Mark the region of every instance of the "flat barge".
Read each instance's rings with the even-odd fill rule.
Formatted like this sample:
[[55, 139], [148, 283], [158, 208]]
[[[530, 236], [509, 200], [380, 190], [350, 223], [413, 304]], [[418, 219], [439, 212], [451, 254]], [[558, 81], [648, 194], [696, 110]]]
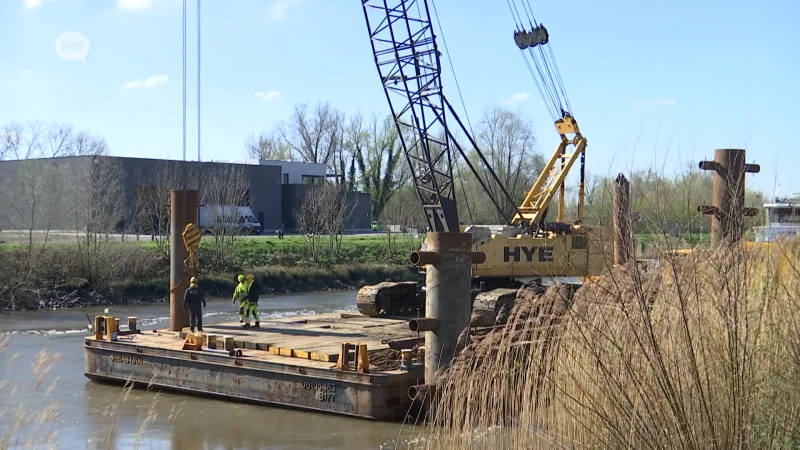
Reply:
[[263, 320], [260, 329], [243, 329], [238, 322], [207, 325], [202, 333], [195, 333], [136, 329], [136, 318], [129, 318], [128, 330], [121, 330], [118, 319], [102, 316], [95, 317], [95, 334], [84, 340], [85, 374], [89, 379], [100, 382], [121, 383], [132, 382], [137, 388], [153, 388], [240, 401], [345, 415], [381, 421], [402, 421], [412, 405], [408, 388], [423, 383], [424, 368], [409, 351], [424, 339], [417, 333], [410, 331], [407, 319], [370, 318], [362, 315], [334, 313]]

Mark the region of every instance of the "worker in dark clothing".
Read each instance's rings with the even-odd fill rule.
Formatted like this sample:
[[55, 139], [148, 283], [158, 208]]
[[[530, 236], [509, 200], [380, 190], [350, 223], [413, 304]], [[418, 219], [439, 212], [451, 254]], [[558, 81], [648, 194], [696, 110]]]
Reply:
[[189, 310], [190, 316], [190, 329], [192, 333], [196, 327], [198, 331], [203, 331], [202, 324], [202, 317], [201, 302], [204, 308], [206, 305], [206, 301], [203, 294], [198, 285], [198, 280], [193, 276], [190, 281], [190, 286], [186, 291], [184, 297], [184, 307]]
[[255, 320], [255, 328], [260, 328], [258, 305], [258, 300], [261, 287], [252, 274], [248, 274], [246, 280], [246, 284], [248, 303], [248, 313], [246, 319], [246, 326], [249, 327], [250, 315], [252, 315]]

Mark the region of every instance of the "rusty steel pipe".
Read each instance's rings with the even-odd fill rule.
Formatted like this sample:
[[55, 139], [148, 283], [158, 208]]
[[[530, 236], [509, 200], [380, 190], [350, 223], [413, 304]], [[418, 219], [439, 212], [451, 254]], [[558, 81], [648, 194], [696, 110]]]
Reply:
[[192, 268], [184, 269], [184, 262], [189, 255], [183, 244], [182, 232], [187, 223], [197, 223], [198, 199], [198, 190], [171, 190], [170, 195], [170, 322], [170, 331], [180, 331], [185, 327], [189, 326], [189, 319], [188, 312], [183, 306], [183, 300], [184, 294], [194, 273]]
[[698, 212], [711, 216], [711, 237], [712, 245], [716, 246], [724, 242], [736, 242], [741, 239], [744, 227], [743, 218], [751, 213], [750, 209], [745, 207], [745, 173], [760, 173], [760, 166], [756, 164], [746, 164], [746, 150], [738, 149], [716, 149], [714, 155], [714, 161], [701, 161], [699, 165], [700, 169], [715, 172], [712, 187], [712, 205], [702, 205], [698, 206]]
[[455, 354], [458, 339], [462, 331], [469, 326], [471, 314], [472, 234], [467, 232], [429, 232], [426, 237], [426, 248], [439, 254], [438, 260], [433, 264], [427, 266], [425, 271], [426, 281], [426, 318], [438, 319], [439, 325], [436, 331], [425, 331], [425, 346], [424, 379], [426, 384], [432, 384], [438, 370], [449, 366]]
[[486, 260], [486, 254], [483, 252], [472, 252], [472, 259], [471, 257], [472, 264], [483, 264]]
[[409, 329], [414, 332], [421, 332], [432, 331], [434, 332], [438, 330], [440, 323], [438, 319], [425, 317], [426, 318], [414, 318], [409, 321]]
[[630, 183], [624, 175], [620, 172], [615, 181], [615, 187], [613, 199], [613, 204], [614, 214], [613, 218], [614, 242], [614, 265], [624, 265], [631, 259], [633, 252], [633, 236], [631, 230], [630, 199]]
[[427, 265], [434, 264], [438, 261], [439, 257], [438, 253], [433, 251], [416, 251], [411, 253], [410, 257], [410, 261], [412, 265], [417, 266], [423, 266]]
[[720, 167], [718, 163], [714, 161], [702, 161], [699, 163], [699, 167], [701, 170], [712, 171], [717, 171], [721, 168]]

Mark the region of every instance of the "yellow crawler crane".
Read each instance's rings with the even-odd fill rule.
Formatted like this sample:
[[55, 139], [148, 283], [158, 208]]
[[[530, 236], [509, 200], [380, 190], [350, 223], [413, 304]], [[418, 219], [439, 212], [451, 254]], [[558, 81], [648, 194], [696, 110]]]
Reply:
[[[374, 58], [423, 210], [426, 214], [431, 231], [443, 232], [459, 230], [472, 233], [473, 249], [486, 253], [484, 263], [472, 265], [473, 293], [479, 297], [484, 308], [498, 310], [501, 297], [508, 298], [515, 289], [532, 280], [546, 283], [545, 279], [553, 277], [580, 284], [580, 278], [601, 275], [610, 260], [612, 237], [611, 229], [589, 227], [583, 224], [586, 138], [582, 136], [573, 116], [548, 42], [549, 34], [544, 26], [531, 23], [531, 31], [526, 31], [515, 16], [516, 29], [514, 39], [530, 68], [526, 52], [530, 54], [539, 76], [535, 79], [561, 138], [560, 145], [511, 218], [501, 207], [447, 126], [456, 122], [483, 164], [487, 178], [492, 178], [508, 202], [517, 203], [518, 195], [507, 192], [442, 91], [440, 57], [427, 0], [362, 0]], [[495, 226], [459, 226], [451, 159], [459, 153], [507, 224]], [[424, 275], [416, 282], [387, 282], [361, 288], [356, 304], [363, 314], [374, 317], [397, 314], [424, 313]], [[565, 180], [570, 170], [580, 160], [580, 167], [578, 218], [572, 222], [565, 221]], [[544, 222], [555, 195], [559, 195], [557, 221], [549, 223]]]
[[[584, 165], [587, 140], [581, 134], [576, 121], [568, 112], [554, 124], [561, 137], [561, 142], [533, 186], [527, 193], [512, 220], [512, 225], [492, 233], [488, 227], [465, 227], [464, 230], [472, 232], [475, 249], [486, 253], [486, 262], [473, 266], [473, 277], [491, 284], [493, 278], [497, 281], [510, 278], [523, 279], [552, 277], [567, 277], [576, 278], [597, 276], [608, 266], [613, 236], [611, 229], [606, 227], [591, 227], [583, 224], [584, 204]], [[581, 160], [577, 219], [571, 222], [565, 221], [565, 180], [572, 166]], [[544, 221], [550, 206], [558, 194], [557, 221], [548, 223]], [[523, 229], [520, 224], [529, 224]]]

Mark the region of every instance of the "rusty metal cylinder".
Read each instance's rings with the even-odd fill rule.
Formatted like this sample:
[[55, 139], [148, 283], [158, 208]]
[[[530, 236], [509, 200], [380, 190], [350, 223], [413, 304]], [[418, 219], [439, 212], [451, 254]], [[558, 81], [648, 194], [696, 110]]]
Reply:
[[437, 252], [439, 256], [435, 264], [426, 265], [426, 317], [438, 319], [439, 325], [437, 331], [425, 331], [425, 384], [433, 384], [436, 372], [441, 368], [449, 365], [454, 355], [458, 339], [463, 330], [469, 326], [471, 313], [471, 288], [472, 238], [471, 233], [457, 232], [432, 232], [427, 234], [426, 247], [428, 251]]
[[701, 161], [699, 165], [700, 169], [713, 171], [715, 172], [712, 185], [712, 206], [700, 205], [697, 210], [702, 213], [711, 215], [711, 237], [712, 245], [717, 245], [725, 241], [730, 242], [735, 242], [741, 239], [743, 231], [743, 216], [753, 214], [745, 205], [745, 173], [757, 173], [761, 170], [759, 165], [746, 163], [746, 151], [741, 149], [716, 149], [713, 161]]
[[471, 260], [472, 264], [481, 264], [485, 263], [486, 259], [486, 254], [483, 252], [472, 252], [472, 256]]
[[183, 306], [183, 298], [190, 279], [194, 274], [192, 268], [184, 269], [184, 261], [188, 258], [188, 253], [183, 243], [182, 233], [187, 223], [197, 223], [198, 197], [196, 190], [172, 190], [170, 196], [170, 331], [180, 331], [185, 327], [189, 326], [189, 319], [188, 312]]
[[409, 320], [409, 329], [414, 332], [436, 331], [439, 326], [439, 319], [430, 318], [426, 317], [427, 318], [417, 318]]
[[437, 262], [439, 256], [436, 252], [432, 251], [415, 251], [411, 253], [410, 258], [409, 258], [412, 265], [417, 266], [424, 266], [429, 264], [433, 264]]
[[614, 265], [624, 265], [629, 261], [633, 253], [632, 248], [633, 238], [631, 230], [630, 195], [630, 184], [626, 177], [620, 173], [615, 180], [615, 186], [613, 200], [613, 204], [614, 214], [613, 219], [614, 237]]

